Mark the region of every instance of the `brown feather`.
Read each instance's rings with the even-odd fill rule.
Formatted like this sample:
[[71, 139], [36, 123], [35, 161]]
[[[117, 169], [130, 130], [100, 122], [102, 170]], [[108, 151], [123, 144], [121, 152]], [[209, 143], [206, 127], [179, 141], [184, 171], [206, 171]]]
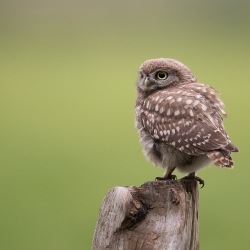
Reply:
[[[207, 85], [198, 82], [188, 67], [176, 60], [160, 58], [146, 61], [140, 68], [140, 77], [137, 84], [136, 116], [137, 126], [146, 156], [157, 165], [161, 165], [168, 168], [170, 173], [176, 167], [185, 172], [196, 171], [200, 168], [197, 164], [206, 165], [208, 157], [216, 165], [221, 167], [225, 166], [231, 168], [233, 167], [233, 163], [230, 153], [239, 151], [236, 146], [232, 144], [225, 130], [223, 123], [223, 119], [226, 115], [223, 102], [219, 98], [215, 89]], [[167, 77], [162, 81], [157, 78], [157, 72], [162, 71], [167, 72]], [[150, 84], [145, 85], [145, 78]], [[206, 158], [198, 158], [201, 156]], [[200, 164], [198, 159], [201, 159]]]

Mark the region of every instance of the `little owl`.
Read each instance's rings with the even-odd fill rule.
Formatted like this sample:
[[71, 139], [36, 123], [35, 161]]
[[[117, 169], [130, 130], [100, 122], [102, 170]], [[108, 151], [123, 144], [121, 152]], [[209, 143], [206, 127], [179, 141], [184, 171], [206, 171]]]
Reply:
[[209, 86], [199, 83], [194, 76], [189, 68], [180, 62], [171, 59], [160, 58], [145, 61], [141, 66], [139, 72], [140, 75], [137, 84], [136, 117], [136, 123], [144, 153], [148, 159], [156, 165], [166, 169], [164, 176], [155, 178], [161, 180], [175, 179], [177, 177], [171, 173], [176, 169], [189, 175], [183, 178], [191, 178], [195, 179], [204, 185], [204, 181], [195, 175], [196, 172], [212, 163], [220, 167], [224, 167], [233, 168], [233, 161], [231, 157], [231, 152], [239, 152], [236, 146], [232, 144], [227, 134], [223, 125], [223, 116], [227, 116], [223, 109], [224, 103], [217, 97], [215, 89]]

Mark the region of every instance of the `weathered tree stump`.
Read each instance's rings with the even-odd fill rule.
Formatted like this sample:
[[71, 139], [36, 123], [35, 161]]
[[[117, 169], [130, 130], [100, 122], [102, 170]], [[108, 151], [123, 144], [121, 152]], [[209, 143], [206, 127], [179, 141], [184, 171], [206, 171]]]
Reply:
[[110, 190], [105, 197], [101, 206], [93, 241], [92, 250], [102, 250], [106, 249], [113, 250], [166, 250], [199, 250], [199, 232], [198, 213], [199, 211], [197, 182], [192, 180], [184, 180], [180, 179], [175, 181], [157, 181], [147, 182], [138, 188], [133, 186], [129, 187], [115, 187]]

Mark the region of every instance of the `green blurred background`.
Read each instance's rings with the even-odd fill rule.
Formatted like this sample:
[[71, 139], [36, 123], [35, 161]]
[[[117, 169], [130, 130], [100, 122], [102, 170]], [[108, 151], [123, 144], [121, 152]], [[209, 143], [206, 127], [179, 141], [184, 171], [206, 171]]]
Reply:
[[202, 250], [219, 249], [249, 249], [250, 217], [248, 149], [250, 119], [249, 112], [250, 18], [250, 1], [213, 0], [209, 1], [131, 1], [108, 1], [52, 0], [48, 1], [28, 0], [0, 1], [0, 153], [0, 250], [63, 250], [90, 249], [99, 209], [103, 198], [109, 189], [115, 186], [132, 185], [138, 186], [163, 174], [163, 170], [154, 168], [143, 156], [134, 125], [135, 82], [140, 64], [147, 59], [162, 57], [175, 58], [190, 67], [200, 82], [211, 85], [221, 92], [229, 118], [225, 120], [225, 125], [232, 140], [241, 150], [241, 154], [234, 154], [235, 170], [221, 169], [213, 166], [198, 173], [206, 182], [205, 188], [200, 190], [200, 244]]

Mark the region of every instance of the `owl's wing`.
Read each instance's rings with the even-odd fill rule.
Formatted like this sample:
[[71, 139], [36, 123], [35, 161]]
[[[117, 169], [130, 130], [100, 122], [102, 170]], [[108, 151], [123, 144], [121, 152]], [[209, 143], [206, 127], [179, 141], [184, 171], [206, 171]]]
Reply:
[[[189, 90], [184, 93], [183, 89], [181, 93], [176, 87], [174, 91], [159, 91], [145, 99], [142, 105], [141, 112], [142, 124], [156, 140], [164, 141], [172, 145], [182, 151], [188, 154], [195, 155], [205, 154], [208, 151], [210, 151], [223, 148], [229, 151], [234, 151], [234, 145], [230, 142], [223, 125], [221, 113], [220, 114], [223, 103], [215, 95], [213, 100], [209, 100], [206, 96], [201, 94], [198, 92]], [[218, 103], [212, 105], [212, 101]]]

